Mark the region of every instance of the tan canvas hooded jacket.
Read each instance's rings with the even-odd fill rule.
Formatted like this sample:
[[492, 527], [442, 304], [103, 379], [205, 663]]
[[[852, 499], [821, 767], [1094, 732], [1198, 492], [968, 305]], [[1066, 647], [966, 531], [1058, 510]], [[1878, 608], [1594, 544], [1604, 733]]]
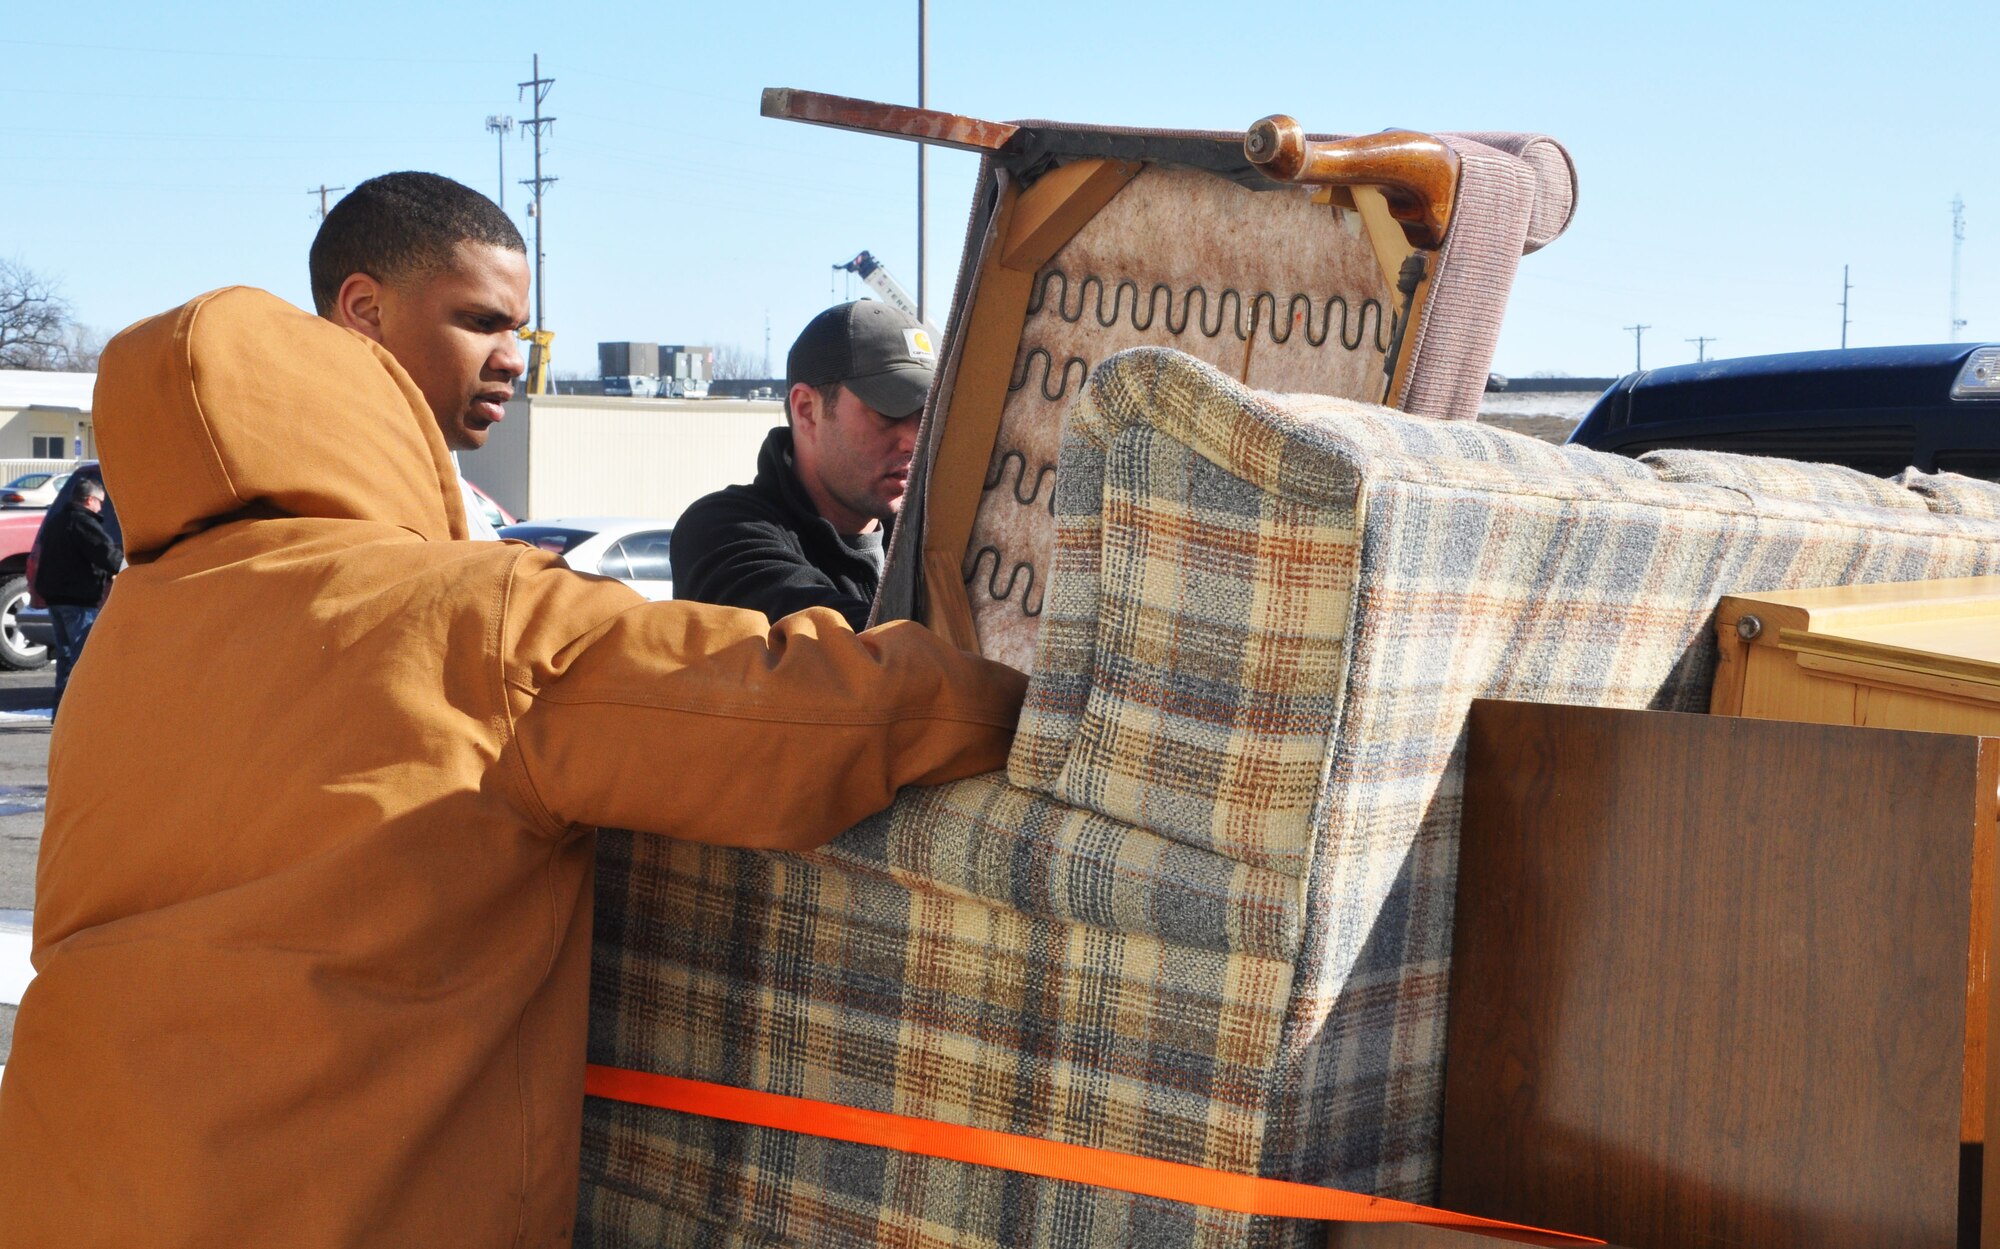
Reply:
[[383, 350], [266, 293], [236, 287], [130, 328], [105, 351], [93, 418], [134, 565], [120, 577], [67, 693], [54, 741], [35, 911], [34, 965], [0, 1092], [0, 1246], [540, 1246], [567, 1243], [573, 1210], [584, 1058], [593, 830], [600, 825], [751, 847], [807, 848], [887, 804], [901, 784], [938, 782], [1002, 765], [1024, 682], [908, 623], [855, 634], [827, 609], [768, 624], [759, 613], [686, 603], [648, 603], [619, 582], [580, 575], [527, 546], [466, 543], [456, 476], [421, 393]]

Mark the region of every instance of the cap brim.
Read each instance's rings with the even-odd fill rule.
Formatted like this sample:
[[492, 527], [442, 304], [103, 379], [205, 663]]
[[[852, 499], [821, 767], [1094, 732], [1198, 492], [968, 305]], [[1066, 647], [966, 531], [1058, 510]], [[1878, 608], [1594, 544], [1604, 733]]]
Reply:
[[866, 377], [843, 379], [842, 384], [863, 402], [880, 414], [891, 419], [902, 419], [916, 415], [921, 411], [932, 382], [933, 372], [919, 365], [909, 365]]

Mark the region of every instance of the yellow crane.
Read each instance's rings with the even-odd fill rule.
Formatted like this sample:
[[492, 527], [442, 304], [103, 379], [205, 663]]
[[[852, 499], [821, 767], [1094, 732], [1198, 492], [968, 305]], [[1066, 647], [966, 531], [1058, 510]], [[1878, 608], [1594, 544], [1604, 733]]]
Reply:
[[548, 385], [550, 349], [555, 335], [554, 331], [534, 330], [523, 326], [517, 332], [520, 339], [531, 343], [536, 350], [532, 351], [526, 394], [549, 394]]

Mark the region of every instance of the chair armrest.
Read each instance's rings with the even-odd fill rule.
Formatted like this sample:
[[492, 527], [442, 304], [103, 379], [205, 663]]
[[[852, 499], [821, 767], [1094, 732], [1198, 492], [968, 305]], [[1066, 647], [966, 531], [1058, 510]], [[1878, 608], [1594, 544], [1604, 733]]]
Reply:
[[1157, 940], [1169, 945], [1221, 954], [1283, 960], [1294, 958], [1302, 930], [1303, 888], [1298, 879], [1213, 854], [1013, 786], [998, 772], [942, 786], [906, 788], [890, 809], [858, 825], [815, 854], [818, 860], [885, 877], [910, 890], [965, 898], [1017, 914]]

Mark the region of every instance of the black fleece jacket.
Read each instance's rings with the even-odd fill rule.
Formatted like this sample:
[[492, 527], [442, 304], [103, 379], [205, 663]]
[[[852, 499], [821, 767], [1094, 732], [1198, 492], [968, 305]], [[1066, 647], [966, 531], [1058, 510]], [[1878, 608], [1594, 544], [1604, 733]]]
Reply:
[[730, 486], [692, 503], [675, 524], [671, 545], [675, 598], [762, 610], [772, 621], [811, 606], [829, 606], [840, 612], [857, 632], [866, 627], [883, 564], [887, 530], [845, 537], [817, 512], [793, 465], [791, 429], [773, 428], [760, 451], [754, 483]]
[[39, 534], [41, 547], [38, 559], [35, 590], [51, 605], [96, 606], [101, 603], [112, 580], [121, 567], [123, 553], [98, 514], [73, 501], [56, 515], [45, 518]]

